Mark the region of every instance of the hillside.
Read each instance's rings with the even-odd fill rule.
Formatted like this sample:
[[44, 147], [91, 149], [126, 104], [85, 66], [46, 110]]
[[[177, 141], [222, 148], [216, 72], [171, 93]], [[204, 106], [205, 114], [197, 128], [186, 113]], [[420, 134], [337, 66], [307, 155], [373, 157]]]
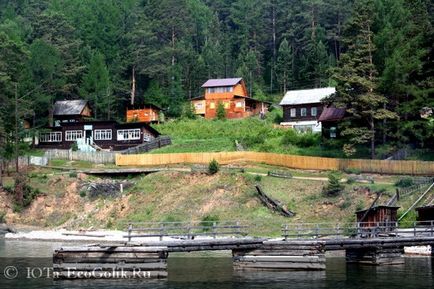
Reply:
[[[139, 177], [130, 176], [125, 180], [135, 184], [122, 194], [111, 196], [102, 196], [91, 198], [83, 194], [82, 183], [87, 182], [100, 183], [101, 179], [79, 174], [78, 177], [71, 173], [55, 173], [43, 170], [31, 172], [31, 185], [42, 192], [29, 207], [19, 212], [13, 212], [12, 196], [5, 192], [0, 192], [0, 211], [6, 212], [6, 222], [13, 224], [22, 224], [54, 228], [84, 229], [93, 228], [125, 228], [127, 221], [200, 221], [206, 218], [218, 220], [241, 220], [258, 226], [254, 231], [261, 232], [271, 229], [271, 234], [279, 234], [280, 225], [287, 222], [299, 223], [317, 222], [348, 223], [354, 220], [354, 212], [369, 205], [376, 195], [363, 189], [370, 186], [374, 191], [384, 187], [390, 195], [394, 190], [393, 185], [379, 185], [357, 184], [347, 185], [343, 196], [330, 198], [322, 195], [321, 190], [325, 183], [324, 178], [325, 174], [299, 171], [293, 171], [294, 176], [316, 176], [312, 179], [283, 179], [265, 176], [257, 177], [251, 173], [261, 173], [267, 171], [267, 167], [244, 165], [249, 173], [238, 173], [234, 171], [224, 171], [212, 176], [200, 173], [178, 172], [160, 172]], [[254, 185], [258, 181], [268, 194], [277, 199], [298, 215], [292, 218], [285, 218], [271, 211], [262, 205], [256, 195]], [[383, 177], [383, 183], [393, 181]]]

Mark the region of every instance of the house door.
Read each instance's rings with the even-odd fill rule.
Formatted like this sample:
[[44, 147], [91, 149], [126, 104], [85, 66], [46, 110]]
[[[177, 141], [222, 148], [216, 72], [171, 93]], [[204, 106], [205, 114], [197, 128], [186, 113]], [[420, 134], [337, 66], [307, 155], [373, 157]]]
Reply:
[[86, 143], [89, 144], [93, 143], [93, 126], [91, 125], [85, 125], [84, 128], [84, 133], [85, 131], [84, 135]]

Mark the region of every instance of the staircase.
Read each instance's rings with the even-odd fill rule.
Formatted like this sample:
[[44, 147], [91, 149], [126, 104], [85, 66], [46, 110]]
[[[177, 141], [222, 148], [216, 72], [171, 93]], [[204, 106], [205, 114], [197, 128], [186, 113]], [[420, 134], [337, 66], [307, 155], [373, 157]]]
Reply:
[[97, 150], [90, 144], [93, 143], [90, 139], [80, 138], [81, 139], [77, 139], [76, 141], [78, 148], [79, 151], [86, 152], [94, 152]]

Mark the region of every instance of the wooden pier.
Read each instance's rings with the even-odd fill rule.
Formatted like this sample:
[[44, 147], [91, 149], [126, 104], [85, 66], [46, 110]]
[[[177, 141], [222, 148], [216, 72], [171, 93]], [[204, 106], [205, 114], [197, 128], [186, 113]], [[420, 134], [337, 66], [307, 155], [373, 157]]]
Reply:
[[53, 257], [54, 277], [71, 279], [84, 278], [167, 278], [167, 259], [170, 253], [177, 252], [232, 250], [234, 269], [239, 271], [252, 270], [271, 270], [275, 271], [298, 270], [326, 270], [325, 251], [346, 250], [346, 261], [372, 265], [387, 265], [402, 264], [404, 247], [411, 246], [434, 245], [434, 227], [415, 224], [413, 228], [401, 228], [394, 226], [394, 232], [382, 230], [381, 226], [370, 228], [370, 234], [357, 233], [357, 229], [367, 230], [366, 226], [361, 227], [359, 223], [354, 227], [325, 224], [314, 224], [282, 225], [282, 239], [260, 238], [246, 236], [247, 226], [236, 222], [226, 222], [221, 224], [191, 223], [186, 226], [179, 222], [170, 223], [152, 223], [152, 226], [140, 227], [129, 225], [125, 236], [126, 241], [107, 245], [91, 245], [79, 247], [62, 247], [55, 251]]

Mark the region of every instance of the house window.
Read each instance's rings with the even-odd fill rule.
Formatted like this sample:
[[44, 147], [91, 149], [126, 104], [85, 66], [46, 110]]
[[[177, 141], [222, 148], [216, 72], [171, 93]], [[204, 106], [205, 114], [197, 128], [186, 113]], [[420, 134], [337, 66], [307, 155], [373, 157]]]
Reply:
[[215, 109], [215, 103], [214, 102], [210, 102], [209, 108], [211, 109]]
[[195, 105], [195, 109], [202, 109], [203, 107], [203, 105], [201, 101], [200, 103], [196, 103]]
[[305, 117], [307, 114], [307, 109], [306, 108], [302, 108], [301, 107], [300, 112], [301, 117]]
[[331, 127], [330, 130], [330, 138], [336, 138], [337, 132], [336, 134], [337, 130], [336, 127]]
[[39, 139], [40, 142], [61, 142], [62, 140], [62, 133], [60, 132], [51, 132], [47, 133], [41, 133]]
[[79, 139], [83, 138], [83, 131], [81, 130], [69, 130], [65, 131], [65, 140], [68, 141], [77, 141], [75, 140]]
[[317, 107], [312, 107], [311, 110], [311, 116], [317, 116]]
[[111, 140], [112, 138], [112, 130], [110, 129], [102, 129], [100, 130], [95, 130], [94, 133], [94, 139], [97, 140]]
[[291, 108], [290, 111], [290, 117], [293, 117], [291, 118], [296, 117], [296, 108]]
[[126, 129], [122, 130], [118, 130], [117, 133], [117, 139], [118, 141], [127, 140], [140, 140], [140, 129]]
[[226, 101], [223, 103], [225, 109], [229, 109], [230, 107], [230, 102]]
[[233, 87], [229, 86], [225, 86], [227, 87], [215, 87], [207, 88], [207, 93], [220, 93], [231, 92], [233, 91]]
[[238, 108], [242, 108], [243, 106], [243, 102], [242, 101], [238, 101], [237, 103], [236, 101], [236, 107]]

